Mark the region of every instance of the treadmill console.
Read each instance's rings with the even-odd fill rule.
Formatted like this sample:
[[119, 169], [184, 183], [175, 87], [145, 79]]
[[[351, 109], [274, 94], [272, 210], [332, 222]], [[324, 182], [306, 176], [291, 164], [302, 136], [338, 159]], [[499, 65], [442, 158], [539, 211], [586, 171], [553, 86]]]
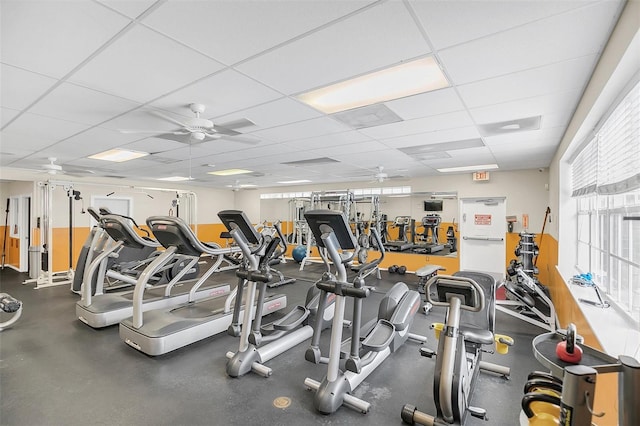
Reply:
[[229, 231], [238, 228], [246, 238], [249, 243], [255, 245], [260, 243], [260, 237], [244, 212], [239, 210], [225, 210], [218, 213], [218, 216]]
[[331, 210], [312, 210], [304, 213], [305, 218], [315, 238], [316, 244], [320, 247], [325, 247], [321, 237], [324, 233], [333, 231], [337, 239], [340, 246], [343, 250], [353, 250], [356, 246], [356, 242], [346, 218], [342, 212]]

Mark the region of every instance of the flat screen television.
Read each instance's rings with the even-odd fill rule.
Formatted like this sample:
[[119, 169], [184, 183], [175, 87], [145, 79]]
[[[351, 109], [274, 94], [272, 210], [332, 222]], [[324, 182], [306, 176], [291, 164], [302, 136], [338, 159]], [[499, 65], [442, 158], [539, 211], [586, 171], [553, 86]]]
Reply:
[[443, 209], [443, 200], [426, 200], [428, 201], [424, 201], [424, 211], [427, 212], [441, 212]]

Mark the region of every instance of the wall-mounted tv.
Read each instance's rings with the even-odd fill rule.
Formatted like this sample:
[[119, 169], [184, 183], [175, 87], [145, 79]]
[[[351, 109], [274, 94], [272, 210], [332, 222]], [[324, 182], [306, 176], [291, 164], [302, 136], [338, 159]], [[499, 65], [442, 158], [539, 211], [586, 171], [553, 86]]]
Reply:
[[424, 211], [427, 212], [441, 212], [443, 209], [443, 200], [426, 200], [428, 201], [424, 201]]

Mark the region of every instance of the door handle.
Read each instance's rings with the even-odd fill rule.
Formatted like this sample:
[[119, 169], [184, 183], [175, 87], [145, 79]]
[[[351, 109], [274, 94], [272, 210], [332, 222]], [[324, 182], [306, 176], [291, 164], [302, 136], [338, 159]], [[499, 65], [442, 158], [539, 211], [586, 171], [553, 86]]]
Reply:
[[504, 239], [505, 238], [497, 237], [474, 237], [464, 236], [463, 239], [466, 240], [472, 240], [491, 241], [503, 241]]

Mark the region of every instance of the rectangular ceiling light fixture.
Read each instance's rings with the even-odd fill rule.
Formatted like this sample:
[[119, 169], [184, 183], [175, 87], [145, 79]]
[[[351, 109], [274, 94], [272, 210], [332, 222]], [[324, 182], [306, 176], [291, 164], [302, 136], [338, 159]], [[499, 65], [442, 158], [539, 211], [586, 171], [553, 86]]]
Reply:
[[88, 158], [93, 159], [115, 162], [123, 162], [143, 157], [149, 155], [149, 153], [145, 152], [128, 150], [124, 149], [116, 148], [110, 150], [99, 153], [88, 157]]
[[176, 182], [187, 181], [191, 179], [189, 177], [177, 176], [170, 176], [172, 177], [158, 178], [157, 180], [165, 181]]
[[243, 169], [228, 169], [224, 170], [208, 172], [208, 174], [219, 176], [229, 176], [243, 174], [252, 173], [252, 171]]
[[306, 179], [303, 179], [299, 180], [281, 181], [280, 181], [276, 183], [283, 184], [293, 184], [306, 183], [310, 183], [313, 181]]
[[298, 95], [297, 99], [320, 111], [329, 114], [409, 96], [448, 87], [449, 83], [436, 60], [430, 56], [358, 77]]
[[498, 164], [483, 164], [485, 165], [465, 166], [458, 167], [442, 168], [438, 168], [437, 171], [444, 173], [456, 172], [473, 171], [480, 171], [498, 169]]

